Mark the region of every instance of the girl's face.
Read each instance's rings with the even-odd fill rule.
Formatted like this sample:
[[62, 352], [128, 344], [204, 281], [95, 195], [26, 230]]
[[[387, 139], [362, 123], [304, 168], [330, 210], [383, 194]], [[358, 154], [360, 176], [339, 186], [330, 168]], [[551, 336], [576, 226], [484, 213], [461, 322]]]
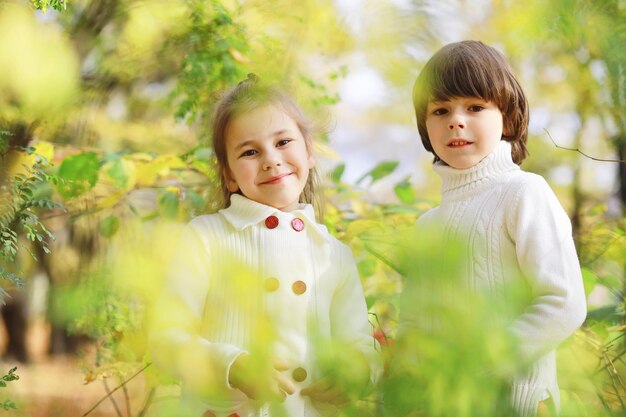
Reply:
[[503, 136], [503, 115], [497, 106], [492, 102], [474, 97], [454, 97], [448, 101], [433, 101], [428, 104], [426, 116], [426, 126], [432, 147], [437, 156], [449, 166], [459, 169], [466, 169], [474, 166], [493, 151]]
[[224, 173], [230, 192], [240, 191], [245, 197], [263, 204], [277, 208], [283, 211], [290, 211], [298, 208], [300, 196], [307, 182], [310, 170], [315, 164], [315, 160], [309, 152], [304, 138], [295, 122], [278, 106], [268, 104], [236, 117], [228, 124], [225, 135], [228, 166]]

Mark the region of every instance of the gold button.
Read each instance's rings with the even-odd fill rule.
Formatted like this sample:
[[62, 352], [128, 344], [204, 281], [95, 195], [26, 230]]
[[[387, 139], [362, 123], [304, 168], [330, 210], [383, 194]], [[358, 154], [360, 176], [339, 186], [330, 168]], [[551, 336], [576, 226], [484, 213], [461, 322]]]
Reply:
[[295, 281], [292, 285], [292, 290], [296, 295], [300, 295], [306, 292], [307, 287], [305, 282], [298, 280], [299, 281]]
[[304, 381], [307, 377], [307, 373], [305, 369], [300, 367], [297, 368], [292, 371], [292, 377], [294, 381], [299, 382], [300, 382]]
[[271, 277], [266, 279], [264, 283], [264, 287], [267, 292], [272, 292], [276, 291], [279, 287], [279, 282], [277, 278]]

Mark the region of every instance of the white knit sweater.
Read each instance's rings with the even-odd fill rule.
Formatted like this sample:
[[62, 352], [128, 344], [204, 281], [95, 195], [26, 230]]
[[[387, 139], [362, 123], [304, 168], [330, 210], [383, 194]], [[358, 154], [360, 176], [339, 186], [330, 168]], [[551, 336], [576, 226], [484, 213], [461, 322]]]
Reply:
[[[316, 223], [312, 206], [306, 205], [292, 212], [284, 212], [233, 194], [230, 207], [215, 214], [200, 216], [190, 223], [177, 253], [160, 311], [161, 315], [151, 340], [151, 354], [156, 365], [183, 380], [183, 415], [200, 416], [207, 411], [218, 417], [228, 416], [234, 413], [241, 417], [272, 416], [334, 416], [338, 410], [326, 404], [319, 404], [299, 395], [299, 391], [322, 376], [321, 357], [329, 354], [328, 347], [332, 344], [350, 355], [351, 349], [365, 355], [376, 368], [377, 355], [364, 297], [355, 263], [349, 248], [331, 236], [323, 225]], [[285, 375], [293, 377], [297, 390], [283, 404], [257, 404], [228, 384], [228, 373], [233, 362], [243, 351], [259, 357], [279, 358], [290, 365]], [[299, 382], [292, 371], [305, 369], [305, 379]]]
[[536, 416], [538, 402], [550, 395], [558, 408], [560, 400], [556, 375], [555, 348], [582, 324], [586, 315], [586, 305], [580, 267], [571, 233], [571, 223], [556, 197], [544, 179], [540, 176], [522, 171], [512, 160], [510, 143], [502, 140], [494, 151], [474, 167], [467, 169], [455, 169], [440, 162], [434, 163], [434, 170], [442, 177], [442, 196], [440, 205], [428, 211], [418, 219], [417, 230], [432, 230], [432, 227], [443, 228], [445, 236], [465, 243], [467, 260], [464, 279], [467, 287], [493, 294], [500, 294], [503, 287], [519, 285], [530, 295], [529, 302], [520, 314], [511, 321], [509, 329], [518, 345], [522, 363], [530, 363], [529, 370], [516, 378], [512, 385], [512, 407], [523, 417]]

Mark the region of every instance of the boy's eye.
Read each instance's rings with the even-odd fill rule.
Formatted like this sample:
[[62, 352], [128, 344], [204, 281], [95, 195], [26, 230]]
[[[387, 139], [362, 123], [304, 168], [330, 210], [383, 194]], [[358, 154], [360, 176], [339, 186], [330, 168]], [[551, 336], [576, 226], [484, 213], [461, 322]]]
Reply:
[[443, 115], [447, 113], [447, 110], [444, 108], [436, 108], [432, 113], [432, 114], [437, 115]]
[[485, 107], [480, 105], [473, 105], [469, 107], [469, 110], [472, 112], [478, 112], [482, 111]]
[[257, 151], [253, 149], [248, 149], [241, 153], [240, 157], [246, 157], [253, 156], [257, 154]]
[[290, 141], [291, 143], [291, 139], [282, 139], [278, 141], [276, 145], [277, 147], [281, 147], [287, 145]]

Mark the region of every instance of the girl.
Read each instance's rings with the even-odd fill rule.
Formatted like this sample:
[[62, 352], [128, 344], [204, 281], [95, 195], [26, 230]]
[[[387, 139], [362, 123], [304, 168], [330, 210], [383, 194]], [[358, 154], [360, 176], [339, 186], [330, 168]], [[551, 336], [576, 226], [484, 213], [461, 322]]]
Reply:
[[213, 126], [213, 140], [225, 205], [217, 214], [199, 216], [190, 222], [177, 255], [174, 272], [167, 286], [168, 295], [162, 306], [158, 328], [151, 341], [154, 363], [183, 380], [184, 416], [333, 416], [350, 396], [349, 388], [366, 385], [371, 373], [368, 365], [376, 355], [365, 301], [354, 260], [349, 249], [329, 234], [325, 227], [317, 223], [313, 210], [315, 162], [312, 152], [311, 131], [297, 105], [286, 95], [251, 75], [226, 95], [217, 106]]
[[[477, 41], [465, 41], [444, 46], [428, 61], [415, 82], [413, 98], [418, 128], [424, 147], [434, 155], [434, 171], [442, 177], [442, 195], [440, 205], [423, 214], [417, 221], [417, 233], [434, 228], [456, 241], [464, 243], [462, 280], [466, 288], [499, 297], [507, 305], [506, 294], [527, 295], [523, 305], [510, 320], [507, 329], [517, 348], [518, 359], [524, 370], [516, 375], [511, 385], [511, 406], [518, 415], [526, 417], [544, 413], [548, 405], [559, 406], [559, 393], [556, 376], [555, 348], [574, 332], [585, 319], [586, 306], [581, 274], [568, 217], [544, 179], [540, 176], [522, 171], [519, 166], [526, 156], [528, 113], [525, 95], [505, 59], [498, 51]], [[413, 319], [404, 314], [403, 323], [410, 323]], [[492, 307], [492, 317], [498, 312]]]

